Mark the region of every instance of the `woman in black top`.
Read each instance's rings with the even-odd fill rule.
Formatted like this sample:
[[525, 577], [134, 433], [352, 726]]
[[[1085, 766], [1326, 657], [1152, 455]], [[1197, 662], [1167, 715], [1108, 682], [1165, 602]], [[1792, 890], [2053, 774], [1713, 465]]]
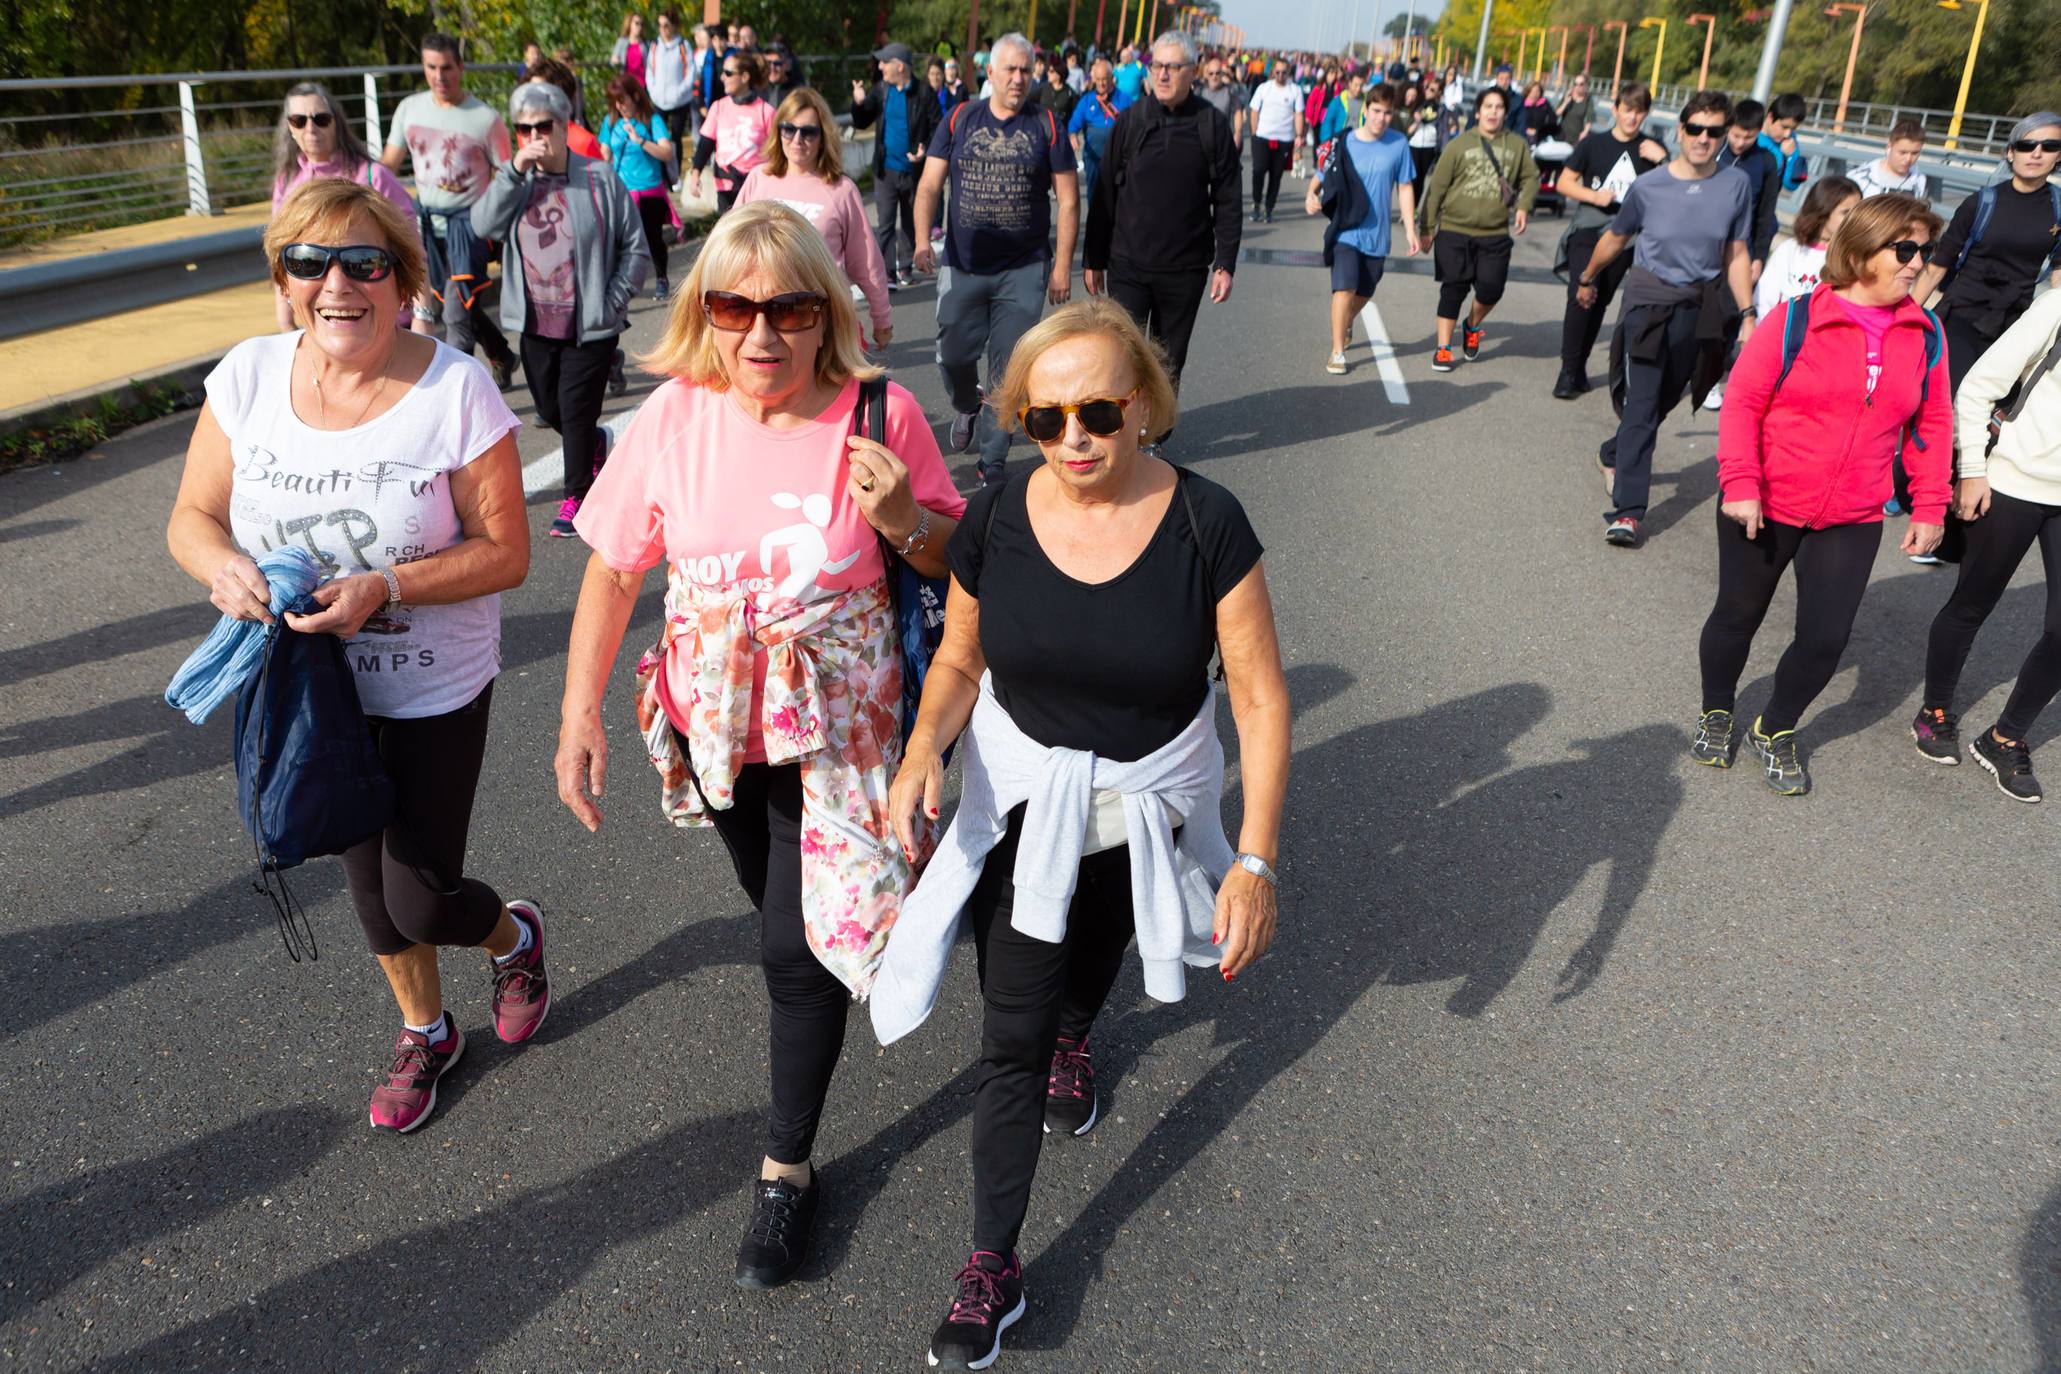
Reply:
[[[938, 814], [942, 749], [968, 726], [985, 676], [1014, 729], [1037, 747], [1082, 750], [1119, 763], [1146, 759], [1187, 734], [1209, 696], [1209, 658], [1219, 651], [1239, 737], [1244, 808], [1237, 855], [1217, 890], [1214, 929], [1227, 982], [1268, 947], [1276, 921], [1272, 871], [1289, 762], [1290, 710], [1258, 540], [1234, 496], [1141, 451], [1141, 444], [1172, 429], [1177, 408], [1163, 357], [1120, 306], [1102, 296], [1059, 309], [1019, 340], [994, 404], [1006, 425], [1022, 425], [1039, 444], [1044, 464], [975, 496], [946, 554], [953, 572], [944, 633], [888, 804], [904, 844], [913, 848], [912, 814]], [[930, 1347], [933, 1365], [982, 1368], [1023, 1306], [1022, 1271], [1015, 1252], [1044, 1130], [1085, 1133], [1096, 1115], [1086, 1037], [1134, 933], [1132, 861], [1122, 828], [1099, 832], [1091, 819], [1062, 940], [1054, 945], [1014, 929], [1014, 863], [1026, 808], [1011, 810], [1002, 840], [987, 855], [964, 911], [975, 933], [985, 1012], [974, 1116], [975, 1252], [956, 1278], [957, 1298]]]
[[2012, 179], [1995, 187], [1995, 207], [1979, 240], [1969, 243], [1981, 199], [1989, 190], [1969, 196], [1955, 211], [1933, 260], [1912, 293], [1922, 303], [1944, 282], [1946, 287], [1936, 308], [1945, 330], [1950, 374], [1955, 392], [1974, 363], [2030, 305], [2042, 274], [2061, 287], [2061, 257], [2057, 257], [2057, 199], [2047, 180], [2061, 160], [2061, 115], [2042, 111], [2024, 118], [2013, 128], [2007, 158]]

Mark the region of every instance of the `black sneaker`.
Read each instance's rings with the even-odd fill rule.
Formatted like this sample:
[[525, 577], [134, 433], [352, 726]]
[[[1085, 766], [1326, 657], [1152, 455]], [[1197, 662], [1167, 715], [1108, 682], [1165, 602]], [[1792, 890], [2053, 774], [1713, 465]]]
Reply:
[[1086, 1037], [1076, 1041], [1063, 1036], [1058, 1039], [1050, 1070], [1043, 1128], [1047, 1134], [1056, 1131], [1075, 1136], [1086, 1135], [1096, 1123], [1099, 1112], [1090, 1053]]
[[2043, 794], [2032, 771], [2030, 752], [2022, 742], [2006, 742], [1998, 740], [1993, 729], [1984, 731], [1969, 743], [1969, 751], [1974, 760], [1991, 774], [2004, 794], [2014, 800], [2027, 803], [2040, 803], [2043, 799]]
[[1265, 219], [1263, 210], [1255, 208], [1251, 217], [1251, 223], [1258, 224], [1264, 223]]
[[928, 1366], [948, 1370], [982, 1370], [993, 1364], [999, 1355], [1002, 1333], [1024, 1315], [1026, 1304], [1020, 1264], [1014, 1255], [1006, 1257], [987, 1251], [975, 1251], [955, 1279], [959, 1293], [946, 1318], [934, 1333], [927, 1356]]
[[1922, 756], [1933, 762], [1947, 766], [1956, 766], [1960, 762], [1957, 723], [1958, 718], [1941, 708], [1922, 708], [1911, 725], [1911, 733]]
[[1691, 749], [1692, 758], [1699, 764], [1722, 769], [1730, 769], [1736, 752], [1735, 723], [1733, 712], [1721, 709], [1702, 712]]
[[782, 1286], [794, 1276], [806, 1257], [820, 1193], [820, 1178], [803, 1188], [785, 1180], [756, 1180], [751, 1217], [737, 1259], [735, 1281], [740, 1288], [767, 1290]]
[[627, 387], [625, 368], [625, 355], [623, 350], [619, 348], [613, 351], [609, 372], [608, 389], [610, 394], [617, 396], [623, 394]]
[[1484, 326], [1463, 326], [1462, 337], [1462, 351], [1465, 358], [1470, 361], [1476, 360], [1479, 355], [1485, 331]]
[[1584, 389], [1571, 372], [1564, 367], [1560, 372], [1552, 391], [1553, 398], [1564, 400], [1578, 399]]
[[655, 304], [665, 305], [670, 303], [671, 293], [669, 278], [662, 275], [657, 277], [653, 293], [653, 300]]
[[1636, 548], [1642, 541], [1639, 520], [1635, 517], [1625, 516], [1612, 520], [1606, 527], [1606, 542], [1617, 547]]
[[1810, 789], [1810, 781], [1800, 753], [1798, 737], [1794, 728], [1771, 735], [1764, 734], [1758, 717], [1750, 732], [1751, 743], [1764, 768], [1765, 780], [1770, 789], [1780, 795], [1799, 796], [1807, 794]]
[[490, 359], [490, 368], [498, 389], [503, 392], [509, 391], [512, 387], [514, 375], [518, 365], [517, 360], [510, 355], [499, 359]]

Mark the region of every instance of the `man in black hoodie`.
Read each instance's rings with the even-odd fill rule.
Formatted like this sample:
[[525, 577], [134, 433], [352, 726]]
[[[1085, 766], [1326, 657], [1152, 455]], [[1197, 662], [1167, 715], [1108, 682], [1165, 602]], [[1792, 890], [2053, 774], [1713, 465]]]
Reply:
[[1129, 105], [1114, 123], [1089, 209], [1083, 260], [1087, 289], [1095, 295], [1106, 291], [1166, 348], [1178, 384], [1204, 288], [1217, 303], [1228, 300], [1242, 233], [1239, 149], [1229, 121], [1215, 106], [1194, 94], [1199, 52], [1187, 34], [1168, 31], [1151, 49], [1150, 95]]

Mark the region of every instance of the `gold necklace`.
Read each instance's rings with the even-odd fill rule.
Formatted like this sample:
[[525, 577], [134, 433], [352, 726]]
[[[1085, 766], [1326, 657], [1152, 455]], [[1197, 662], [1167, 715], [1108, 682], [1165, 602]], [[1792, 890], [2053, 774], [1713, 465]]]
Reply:
[[[315, 359], [310, 357], [309, 379], [317, 400], [321, 428], [326, 431], [331, 430], [327, 423], [326, 400]], [[346, 430], [358, 428], [382, 393], [388, 377], [388, 364], [391, 360], [390, 354], [388, 362], [382, 364], [380, 380], [370, 397]]]

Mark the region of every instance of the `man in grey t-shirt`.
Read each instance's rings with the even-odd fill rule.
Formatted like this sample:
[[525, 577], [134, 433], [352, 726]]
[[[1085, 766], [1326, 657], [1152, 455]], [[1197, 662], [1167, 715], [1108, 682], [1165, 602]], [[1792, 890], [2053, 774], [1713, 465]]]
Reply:
[[1221, 56], [1212, 56], [1205, 60], [1196, 93], [1225, 116], [1232, 130], [1234, 146], [1242, 148], [1246, 122], [1247, 97], [1242, 85], [1229, 77], [1224, 60]]
[[1690, 386], [1705, 349], [1727, 349], [1730, 318], [1705, 320], [1713, 302], [1721, 309], [1727, 297], [1740, 314], [1739, 342], [1743, 344], [1753, 328], [1750, 248], [1753, 202], [1752, 184], [1735, 168], [1719, 168], [1716, 161], [1730, 118], [1730, 99], [1718, 91], [1694, 93], [1681, 113], [1678, 130], [1680, 152], [1671, 162], [1636, 178], [1610, 228], [1602, 234], [1579, 279], [1577, 299], [1585, 308], [1595, 303], [1597, 278], [1636, 235], [1637, 245], [1617, 331], [1624, 355], [1625, 396], [1618, 433], [1602, 445], [1599, 459], [1614, 505], [1605, 515], [1607, 543], [1634, 548], [1641, 543], [1658, 425]]

